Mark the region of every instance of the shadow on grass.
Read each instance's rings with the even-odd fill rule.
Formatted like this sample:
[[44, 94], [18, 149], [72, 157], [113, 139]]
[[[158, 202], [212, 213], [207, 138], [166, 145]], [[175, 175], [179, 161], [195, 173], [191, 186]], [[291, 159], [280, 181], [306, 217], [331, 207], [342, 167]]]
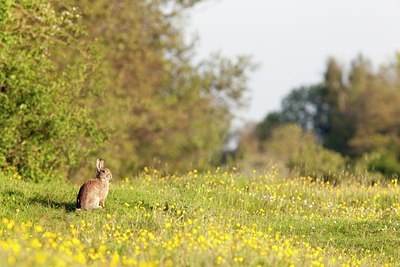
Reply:
[[25, 195], [19, 190], [15, 189], [12, 189], [4, 191], [3, 195], [4, 194], [6, 196], [18, 197], [22, 197]]
[[59, 209], [64, 210], [67, 212], [75, 212], [76, 208], [76, 204], [75, 203], [60, 201], [55, 201], [47, 198], [41, 197], [34, 197], [36, 198], [31, 198], [30, 201], [32, 203], [36, 203], [43, 206], [48, 207], [55, 209]]

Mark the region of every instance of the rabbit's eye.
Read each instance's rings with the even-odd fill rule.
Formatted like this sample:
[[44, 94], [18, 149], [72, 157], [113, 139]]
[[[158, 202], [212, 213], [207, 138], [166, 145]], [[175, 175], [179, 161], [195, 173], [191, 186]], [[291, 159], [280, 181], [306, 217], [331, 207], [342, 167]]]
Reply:
[[102, 170], [99, 172], [104, 173], [105, 173], [105, 170]]

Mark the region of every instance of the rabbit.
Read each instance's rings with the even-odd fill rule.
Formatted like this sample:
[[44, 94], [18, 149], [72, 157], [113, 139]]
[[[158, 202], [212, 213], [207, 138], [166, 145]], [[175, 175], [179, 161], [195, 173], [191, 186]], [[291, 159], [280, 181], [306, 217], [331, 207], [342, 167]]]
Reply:
[[96, 164], [97, 171], [95, 179], [91, 179], [85, 182], [80, 188], [77, 198], [76, 209], [79, 210], [90, 210], [105, 207], [105, 201], [109, 191], [109, 182], [112, 178], [112, 175], [109, 169], [104, 168], [104, 159], [97, 159]]

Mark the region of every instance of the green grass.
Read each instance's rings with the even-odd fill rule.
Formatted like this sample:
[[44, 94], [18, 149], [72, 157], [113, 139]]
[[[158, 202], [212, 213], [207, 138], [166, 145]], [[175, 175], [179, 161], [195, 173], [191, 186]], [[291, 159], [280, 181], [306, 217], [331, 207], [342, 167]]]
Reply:
[[395, 259], [400, 258], [399, 246], [400, 240], [399, 186], [395, 182], [384, 185], [367, 186], [355, 183], [350, 183], [334, 186], [307, 178], [285, 179], [272, 170], [267, 173], [243, 176], [235, 172], [223, 172], [219, 169], [205, 174], [190, 173], [180, 176], [164, 177], [155, 171], [145, 173], [139, 177], [112, 183], [105, 208], [93, 211], [75, 211], [75, 199], [80, 186], [65, 182], [54, 182], [37, 184], [20, 180], [18, 175], [0, 175], [0, 213], [2, 217], [0, 230], [0, 265], [35, 266], [51, 265], [62, 266], [114, 266], [127, 265], [150, 266], [292, 266], [370, 266], [395, 265]]

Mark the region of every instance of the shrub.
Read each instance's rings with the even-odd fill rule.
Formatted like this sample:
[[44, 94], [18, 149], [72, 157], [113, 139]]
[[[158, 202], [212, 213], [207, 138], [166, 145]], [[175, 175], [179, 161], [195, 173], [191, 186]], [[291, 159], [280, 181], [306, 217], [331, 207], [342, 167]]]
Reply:
[[[1, 5], [0, 14], [0, 168], [16, 167], [19, 173], [26, 179], [41, 180], [54, 177], [63, 170], [65, 166], [72, 166], [77, 164], [81, 158], [89, 152], [93, 145], [100, 143], [105, 137], [104, 131], [92, 122], [89, 118], [87, 109], [82, 105], [83, 99], [91, 90], [90, 76], [97, 63], [91, 50], [79, 40], [83, 34], [78, 25], [79, 15], [73, 10], [66, 10], [62, 12], [56, 12], [48, 2], [43, 0], [34, 0], [16, 1], [9, 0]], [[79, 53], [81, 60], [68, 60], [67, 53]]]
[[280, 126], [273, 130], [270, 139], [265, 144], [267, 151], [279, 159], [284, 161], [287, 167], [293, 170], [299, 171], [300, 175], [319, 177], [332, 182], [338, 182], [339, 175], [345, 168], [345, 161], [339, 153], [326, 149], [320, 144], [317, 143], [313, 135], [309, 132], [304, 131], [298, 126], [294, 124], [285, 124], [287, 125]]

